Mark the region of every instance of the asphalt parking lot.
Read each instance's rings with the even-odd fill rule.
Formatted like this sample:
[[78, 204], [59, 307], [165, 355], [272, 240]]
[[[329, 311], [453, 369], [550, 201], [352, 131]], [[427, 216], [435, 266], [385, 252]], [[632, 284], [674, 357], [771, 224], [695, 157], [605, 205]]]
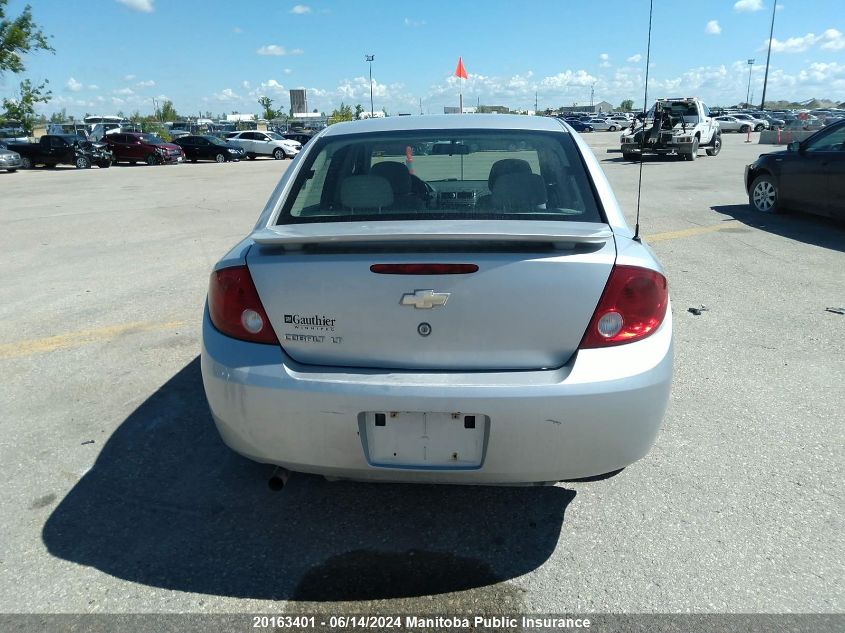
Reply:
[[[0, 613], [269, 612], [375, 613], [530, 612], [843, 612], [845, 535], [842, 490], [845, 438], [845, 316], [824, 309], [845, 306], [845, 226], [804, 214], [764, 217], [749, 210], [742, 180], [744, 165], [772, 147], [745, 143], [741, 135], [725, 135], [722, 155], [689, 162], [648, 158], [643, 166], [642, 231], [666, 268], [671, 290], [676, 341], [675, 384], [663, 431], [649, 456], [610, 480], [535, 488], [476, 488], [329, 483], [312, 476], [294, 476], [282, 492], [268, 490], [269, 468], [238, 458], [221, 443], [208, 414], [199, 373], [199, 333], [208, 274], [215, 261], [251, 228], [287, 161], [47, 170], [0, 174], [0, 237], [4, 282], [0, 287], [0, 365], [3, 371], [0, 500]], [[639, 168], [616, 153], [618, 133], [586, 134], [633, 225]]]

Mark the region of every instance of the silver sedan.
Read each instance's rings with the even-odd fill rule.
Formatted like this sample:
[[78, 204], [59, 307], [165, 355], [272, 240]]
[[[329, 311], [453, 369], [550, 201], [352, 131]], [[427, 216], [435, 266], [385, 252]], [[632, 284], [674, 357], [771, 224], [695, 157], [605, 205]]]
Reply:
[[251, 233], [217, 263], [211, 275], [202, 333], [202, 375], [211, 413], [224, 442], [243, 456], [284, 469], [359, 480], [471, 484], [530, 484], [614, 473], [646, 455], [657, 437], [668, 401], [672, 375], [672, 323], [666, 277], [650, 249], [635, 238], [594, 155], [576, 133], [556, 119], [538, 117], [441, 115], [366, 120], [332, 125], [314, 138], [282, 177]]
[[5, 170], [11, 173], [22, 167], [22, 160], [20, 155], [16, 152], [7, 149], [3, 143], [0, 143], [0, 170]]

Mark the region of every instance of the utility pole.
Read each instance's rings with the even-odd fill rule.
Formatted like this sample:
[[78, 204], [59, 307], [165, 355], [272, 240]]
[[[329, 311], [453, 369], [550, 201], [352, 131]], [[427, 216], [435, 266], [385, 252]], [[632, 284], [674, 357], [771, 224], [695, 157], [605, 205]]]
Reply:
[[762, 99], [760, 109], [765, 110], [766, 93], [767, 85], [767, 81], [769, 70], [771, 52], [775, 15], [777, 7], [777, 0], [774, 0], [773, 5], [771, 24], [766, 66], [763, 89]]
[[374, 54], [365, 54], [365, 61], [369, 63], [369, 76], [370, 86], [371, 108], [371, 118], [375, 117], [374, 116], [373, 87], [372, 78], [372, 63], [374, 60]]
[[750, 87], [752, 75], [752, 71], [754, 63], [755, 63], [755, 59], [748, 59], [747, 62], [749, 66], [749, 73], [747, 94], [745, 103], [746, 107], [750, 107]]
[[594, 104], [594, 88], [595, 84], [594, 82], [591, 86], [590, 101], [590, 105], [591, 109], [593, 108]]
[[539, 92], [535, 91], [535, 116], [538, 110], [538, 93]]

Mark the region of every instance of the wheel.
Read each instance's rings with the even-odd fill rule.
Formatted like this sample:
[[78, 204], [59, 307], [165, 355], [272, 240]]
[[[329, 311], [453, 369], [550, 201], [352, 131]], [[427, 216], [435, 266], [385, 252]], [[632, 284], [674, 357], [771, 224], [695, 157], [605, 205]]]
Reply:
[[57, 164], [55, 163], [45, 163], [45, 168], [49, 169], [53, 169], [55, 168]]
[[147, 165], [156, 165], [158, 162], [158, 160], [154, 154], [150, 154], [146, 156], [145, 161]]
[[765, 129], [765, 126], [762, 124], [757, 124], [754, 129], [755, 132], [759, 132]]
[[751, 129], [750, 125], [743, 125], [740, 129], [740, 133], [748, 133]]
[[718, 132], [714, 137], [712, 144], [712, 146], [707, 148], [706, 152], [708, 156], [716, 156], [720, 153], [721, 147], [721, 136]]
[[84, 156], [78, 156], [75, 160], [75, 165], [77, 169], [86, 169], [91, 167], [91, 160]]
[[253, 154], [247, 154], [246, 157], [250, 160], [255, 160], [256, 158], [257, 157]]
[[779, 211], [778, 204], [778, 197], [777, 184], [773, 177], [767, 174], [763, 174], [754, 179], [750, 188], [749, 199], [749, 204], [757, 211], [763, 213], [776, 213]]
[[273, 155], [274, 159], [278, 160], [282, 160], [286, 157], [284, 151], [280, 148], [276, 148], [273, 153]]
[[615, 132], [617, 129], [618, 128], [614, 125], [612, 125], [607, 129], [611, 132]]
[[112, 159], [112, 165], [117, 165], [118, 163], [118, 158], [115, 154]]
[[34, 166], [32, 162], [31, 158], [30, 158], [26, 156], [22, 156], [21, 163], [21, 168], [24, 169], [32, 169]]
[[697, 157], [699, 146], [699, 141], [697, 137], [693, 139], [691, 151], [685, 155], [685, 159], [689, 161], [694, 161]]
[[215, 162], [219, 163], [223, 163], [226, 159], [225, 155], [221, 153], [217, 153], [215, 156]]
[[6, 172], [11, 173], [15, 173], [17, 170], [17, 168], [11, 168], [6, 170], [8, 171]]

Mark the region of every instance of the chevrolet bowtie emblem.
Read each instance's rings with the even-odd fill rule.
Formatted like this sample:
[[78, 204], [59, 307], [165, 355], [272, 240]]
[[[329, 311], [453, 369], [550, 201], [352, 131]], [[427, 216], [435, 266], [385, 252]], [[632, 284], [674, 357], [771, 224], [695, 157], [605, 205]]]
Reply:
[[431, 309], [436, 306], [442, 306], [446, 304], [451, 293], [436, 293], [432, 290], [418, 290], [413, 293], [403, 294], [400, 304], [405, 305], [413, 306], [417, 309]]

